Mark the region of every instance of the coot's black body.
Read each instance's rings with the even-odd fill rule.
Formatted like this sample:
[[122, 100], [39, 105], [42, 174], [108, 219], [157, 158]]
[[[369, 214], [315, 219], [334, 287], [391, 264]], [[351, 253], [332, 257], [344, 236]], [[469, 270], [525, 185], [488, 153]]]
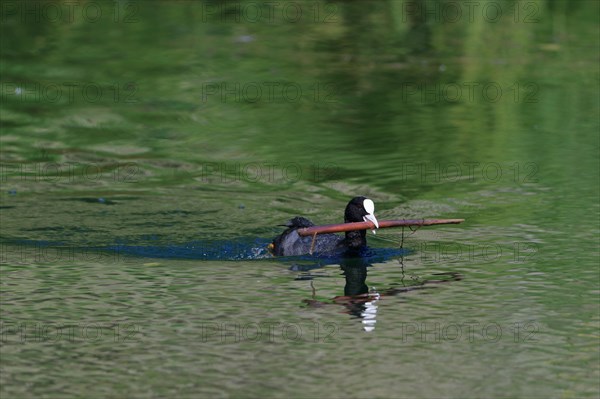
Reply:
[[[282, 234], [276, 237], [270, 247], [275, 256], [295, 256], [309, 254], [311, 251], [313, 237], [309, 236], [303, 237], [298, 234], [297, 229], [314, 226], [311, 221], [303, 217], [295, 217], [284, 226], [288, 227]], [[317, 235], [312, 252], [319, 254], [335, 254], [346, 251], [359, 250], [366, 246], [366, 230], [354, 231], [346, 232], [344, 237], [333, 234], [321, 234]], [[345, 210], [344, 219], [345, 223], [371, 221], [378, 227], [378, 222], [374, 215], [374, 206], [373, 201], [365, 197], [355, 197], [348, 204]]]

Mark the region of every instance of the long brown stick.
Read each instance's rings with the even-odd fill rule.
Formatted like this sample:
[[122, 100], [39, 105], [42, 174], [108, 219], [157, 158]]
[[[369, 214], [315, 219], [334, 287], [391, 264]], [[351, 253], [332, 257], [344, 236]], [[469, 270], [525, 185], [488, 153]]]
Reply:
[[[373, 223], [369, 222], [357, 222], [353, 223], [346, 223], [316, 226], [297, 229], [299, 236], [307, 236], [316, 234], [333, 233], [361, 230], [374, 229], [375, 227]], [[458, 224], [464, 221], [464, 219], [404, 219], [402, 220], [387, 220], [379, 221], [379, 228], [385, 228], [405, 226], [424, 226], [446, 224]]]

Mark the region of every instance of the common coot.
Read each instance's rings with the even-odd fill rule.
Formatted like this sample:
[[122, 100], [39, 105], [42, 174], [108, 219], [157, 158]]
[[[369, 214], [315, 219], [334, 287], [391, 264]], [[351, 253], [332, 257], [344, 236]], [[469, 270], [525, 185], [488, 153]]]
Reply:
[[[366, 246], [366, 231], [362, 230], [345, 232], [345, 238], [334, 234], [321, 234], [316, 236], [314, 246], [312, 245], [313, 237], [309, 236], [303, 237], [298, 234], [297, 229], [314, 226], [311, 221], [303, 217], [294, 217], [283, 226], [288, 227], [281, 235], [277, 236], [269, 246], [272, 253], [277, 256], [295, 256], [308, 254], [312, 252], [320, 254], [335, 254], [350, 250], [357, 250]], [[345, 208], [344, 219], [344, 223], [371, 221], [378, 229], [379, 225], [374, 213], [374, 204], [372, 200], [361, 196], [352, 199]]]

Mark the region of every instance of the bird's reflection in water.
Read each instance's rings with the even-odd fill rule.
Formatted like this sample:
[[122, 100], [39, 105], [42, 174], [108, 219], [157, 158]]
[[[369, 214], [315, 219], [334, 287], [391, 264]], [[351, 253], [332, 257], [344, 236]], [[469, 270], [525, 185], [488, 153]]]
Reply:
[[[374, 287], [369, 288], [366, 282], [367, 274], [367, 269], [370, 264], [366, 258], [348, 256], [343, 258], [339, 264], [346, 281], [343, 296], [337, 296], [326, 302], [315, 300], [316, 293], [312, 280], [313, 298], [302, 301], [310, 306], [317, 307], [334, 304], [345, 306], [345, 312], [361, 320], [365, 331], [369, 332], [374, 330], [376, 322], [379, 301], [383, 298], [416, 290], [435, 288], [434, 284], [444, 283], [461, 280], [462, 276], [458, 273], [453, 272], [433, 274], [431, 278], [424, 279], [418, 278], [412, 278], [409, 284], [404, 282], [405, 275], [403, 258], [399, 259], [401, 276], [401, 282], [399, 286], [394, 286], [378, 292]], [[305, 280], [306, 276], [299, 278]]]

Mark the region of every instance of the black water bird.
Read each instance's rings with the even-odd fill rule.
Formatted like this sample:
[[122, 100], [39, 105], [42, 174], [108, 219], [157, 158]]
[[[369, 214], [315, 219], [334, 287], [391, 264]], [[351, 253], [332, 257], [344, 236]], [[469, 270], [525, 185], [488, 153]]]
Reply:
[[[337, 254], [349, 251], [357, 251], [366, 246], [366, 231], [362, 230], [346, 232], [344, 237], [333, 234], [321, 234], [316, 236], [315, 241], [313, 246], [313, 237], [308, 236], [304, 237], [300, 236], [297, 231], [300, 228], [315, 226], [311, 221], [303, 217], [295, 217], [283, 225], [288, 228], [280, 235], [276, 237], [269, 247], [273, 254], [279, 256], [295, 256], [313, 253], [329, 255]], [[374, 204], [372, 200], [361, 196], [352, 199], [345, 208], [344, 217], [344, 223], [371, 221], [378, 229], [379, 225], [374, 213]]]

